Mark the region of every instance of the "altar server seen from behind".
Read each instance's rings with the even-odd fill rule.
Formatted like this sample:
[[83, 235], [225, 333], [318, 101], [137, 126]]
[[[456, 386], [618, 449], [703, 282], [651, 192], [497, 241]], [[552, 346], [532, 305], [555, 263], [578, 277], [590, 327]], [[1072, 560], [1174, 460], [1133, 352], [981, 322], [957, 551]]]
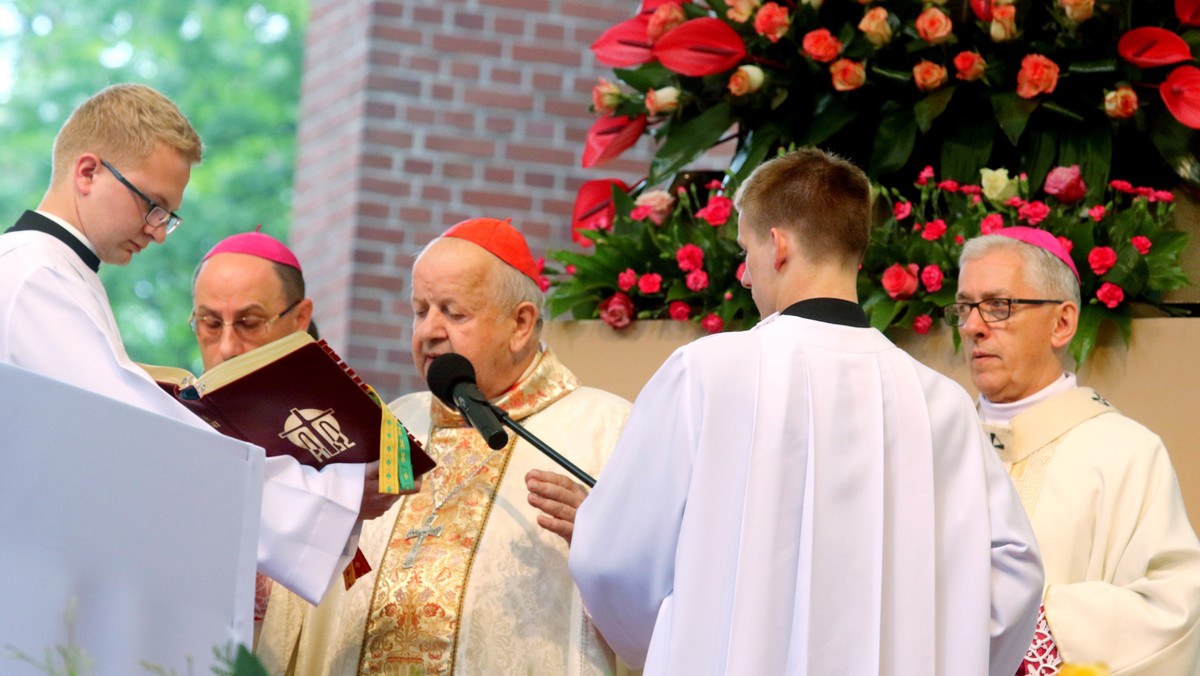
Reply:
[[1031, 529], [1015, 492], [977, 424], [971, 399], [961, 387], [913, 360], [870, 326], [856, 299], [856, 277], [870, 225], [870, 186], [855, 166], [815, 149], [802, 149], [760, 165], [737, 193], [739, 243], [747, 254], [743, 279], [764, 319], [749, 331], [708, 336], [676, 351], [643, 389], [606, 471], [577, 514], [569, 563], [591, 618], [620, 657], [648, 674], [899, 675], [913, 676], [1013, 675], [1033, 632], [1043, 574]]

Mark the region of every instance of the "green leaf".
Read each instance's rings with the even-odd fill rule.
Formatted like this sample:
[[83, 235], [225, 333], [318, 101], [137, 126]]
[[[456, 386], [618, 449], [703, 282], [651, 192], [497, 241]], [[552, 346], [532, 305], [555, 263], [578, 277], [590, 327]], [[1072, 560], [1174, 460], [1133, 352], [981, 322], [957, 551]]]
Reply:
[[674, 174], [716, 143], [735, 121], [730, 102], [724, 102], [705, 111], [695, 118], [680, 126], [673, 126], [666, 141], [662, 144], [651, 163], [648, 184], [653, 185]]
[[963, 182], [978, 183], [981, 169], [986, 167], [991, 154], [995, 137], [995, 127], [991, 119], [986, 117], [980, 117], [970, 121], [963, 121], [949, 130], [943, 143], [941, 159], [941, 172], [944, 177]]
[[1076, 333], [1069, 346], [1069, 351], [1077, 366], [1082, 366], [1090, 355], [1096, 345], [1099, 328], [1106, 315], [1105, 308], [1094, 303], [1085, 302], [1080, 309], [1078, 325]]
[[782, 130], [778, 125], [769, 124], [749, 132], [742, 146], [735, 154], [728, 170], [733, 177], [733, 185], [740, 185], [758, 165], [763, 162], [767, 155], [777, 144], [782, 134]]
[[922, 133], [928, 132], [934, 122], [947, 108], [957, 87], [950, 86], [939, 90], [925, 97], [914, 105], [913, 110], [917, 125]]
[[1058, 163], [1063, 166], [1079, 165], [1083, 179], [1088, 188], [1088, 195], [1093, 199], [1099, 199], [1105, 192], [1108, 181], [1113, 153], [1113, 141], [1111, 128], [1106, 119], [1092, 119], [1083, 124], [1075, 124], [1067, 125], [1060, 137]]
[[650, 89], [655, 89], [665, 86], [677, 76], [656, 60], [642, 65], [635, 69], [614, 69], [615, 76], [621, 81], [637, 91], [644, 93]]
[[1139, 295], [1145, 289], [1148, 273], [1148, 268], [1144, 259], [1132, 245], [1126, 243], [1117, 247], [1118, 259], [1112, 268], [1102, 276], [1101, 280], [1113, 283], [1121, 287], [1129, 298]]
[[1022, 164], [1028, 176], [1029, 185], [1037, 187], [1043, 185], [1045, 178], [1053, 166], [1057, 157], [1059, 149], [1059, 137], [1054, 131], [1040, 125], [1031, 130], [1027, 139], [1028, 143]]
[[1014, 92], [1009, 92], [1000, 94], [992, 95], [991, 100], [996, 119], [999, 125], [1013, 145], [1018, 145], [1032, 114], [1039, 107], [1037, 102], [1024, 99]]
[[901, 108], [884, 115], [878, 130], [869, 165], [871, 176], [879, 176], [894, 172], [902, 168], [907, 162], [912, 153], [916, 141], [917, 127], [912, 109]]
[[827, 94], [819, 98], [813, 117], [802, 135], [797, 141], [798, 146], [819, 145], [823, 143], [859, 116], [861, 109], [848, 106], [841, 98]]

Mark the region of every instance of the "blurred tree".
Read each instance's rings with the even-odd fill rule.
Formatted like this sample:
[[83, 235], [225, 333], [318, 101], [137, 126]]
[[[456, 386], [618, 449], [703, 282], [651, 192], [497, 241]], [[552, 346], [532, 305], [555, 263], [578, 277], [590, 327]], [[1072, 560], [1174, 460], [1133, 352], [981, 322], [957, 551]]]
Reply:
[[290, 227], [296, 126], [299, 107], [307, 0], [275, 0], [270, 6], [245, 0], [147, 0], [134, 4], [118, 0], [92, 0], [86, 3], [57, 0], [0, 0], [0, 159], [0, 231], [39, 201], [49, 182], [53, 136], [76, 105], [108, 84], [128, 81], [149, 84], [174, 100], [204, 139], [204, 162], [195, 168], [179, 213], [185, 220], [163, 245], [153, 245], [124, 267], [102, 266], [101, 273], [128, 351], [136, 361], [201, 368], [198, 351], [186, 321], [191, 311], [190, 278], [200, 258], [219, 238], [263, 224], [262, 230], [284, 240]]

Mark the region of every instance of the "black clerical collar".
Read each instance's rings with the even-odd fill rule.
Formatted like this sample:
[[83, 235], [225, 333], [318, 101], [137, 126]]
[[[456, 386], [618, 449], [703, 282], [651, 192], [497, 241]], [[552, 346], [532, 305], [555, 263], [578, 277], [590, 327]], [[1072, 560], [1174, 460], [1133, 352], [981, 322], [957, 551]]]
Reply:
[[783, 310], [781, 314], [799, 317], [822, 322], [861, 328], [869, 328], [870, 324], [866, 314], [858, 304], [842, 299], [821, 297], [809, 299], [797, 302]]
[[52, 220], [34, 211], [26, 210], [15, 225], [10, 228], [5, 232], [30, 231], [38, 231], [57, 238], [73, 250], [85, 264], [95, 272], [99, 270], [100, 260], [97, 255], [75, 236], [60, 225]]

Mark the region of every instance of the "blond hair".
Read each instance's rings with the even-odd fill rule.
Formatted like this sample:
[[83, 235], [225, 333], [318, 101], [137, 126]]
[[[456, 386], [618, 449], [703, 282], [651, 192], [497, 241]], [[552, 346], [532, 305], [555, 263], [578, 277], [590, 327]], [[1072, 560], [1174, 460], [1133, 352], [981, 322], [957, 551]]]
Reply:
[[814, 261], [833, 257], [856, 265], [861, 259], [867, 246], [871, 221], [870, 181], [860, 169], [844, 159], [815, 148], [802, 148], [770, 160], [757, 167], [735, 195], [735, 204], [742, 217], [741, 223], [748, 224], [761, 238], [774, 227], [793, 232], [803, 247], [805, 256]]
[[60, 129], [54, 144], [52, 183], [71, 172], [71, 165], [83, 152], [95, 153], [105, 160], [122, 167], [137, 167], [161, 144], [173, 149], [191, 164], [200, 163], [202, 154], [202, 143], [197, 133], [176, 105], [164, 95], [145, 85], [127, 83], [109, 86], [78, 106]]

